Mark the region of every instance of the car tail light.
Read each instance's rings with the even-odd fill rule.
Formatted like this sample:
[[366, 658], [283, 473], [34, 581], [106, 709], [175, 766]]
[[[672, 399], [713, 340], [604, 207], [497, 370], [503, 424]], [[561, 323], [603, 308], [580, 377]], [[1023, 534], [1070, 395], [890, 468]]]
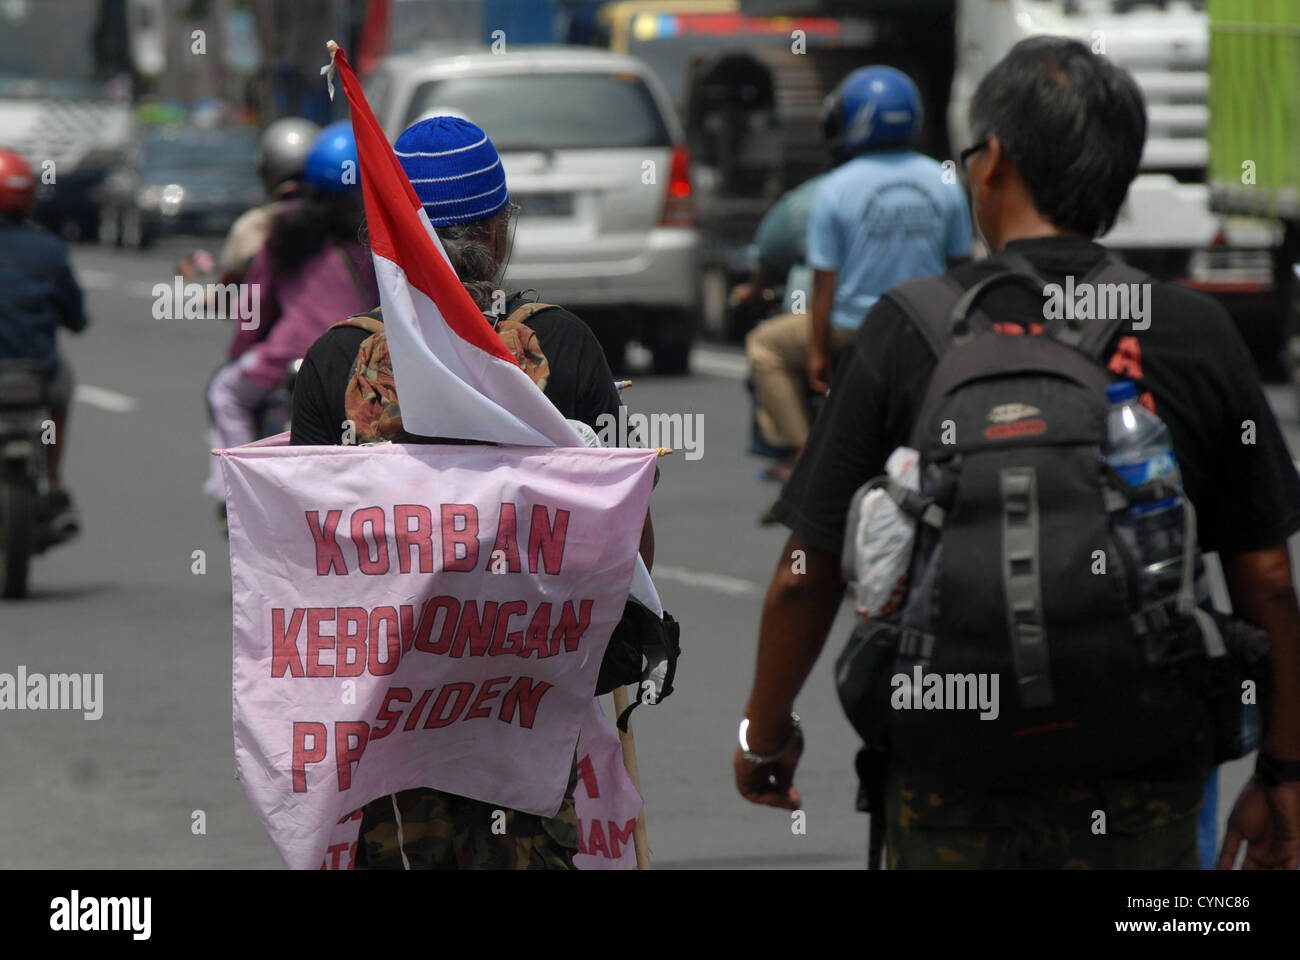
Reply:
[[689, 153], [685, 144], [679, 144], [672, 149], [670, 170], [663, 210], [660, 220], [660, 226], [693, 226], [694, 222], [689, 169]]

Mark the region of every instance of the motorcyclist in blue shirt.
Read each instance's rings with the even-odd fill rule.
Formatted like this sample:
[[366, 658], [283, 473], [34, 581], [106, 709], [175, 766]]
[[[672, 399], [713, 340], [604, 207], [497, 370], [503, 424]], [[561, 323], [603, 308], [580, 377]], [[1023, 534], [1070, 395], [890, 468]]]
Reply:
[[828, 98], [823, 109], [823, 133], [839, 166], [821, 180], [808, 222], [807, 263], [814, 270], [811, 302], [812, 340], [808, 350], [807, 370], [810, 383], [819, 393], [827, 390], [834, 355], [848, 343], [870, 309], [888, 288], [915, 277], [938, 274], [970, 257], [972, 234], [967, 197], [954, 172], [909, 146], [920, 125], [922, 106], [919, 91], [907, 75], [888, 66], [869, 66], [851, 72]]

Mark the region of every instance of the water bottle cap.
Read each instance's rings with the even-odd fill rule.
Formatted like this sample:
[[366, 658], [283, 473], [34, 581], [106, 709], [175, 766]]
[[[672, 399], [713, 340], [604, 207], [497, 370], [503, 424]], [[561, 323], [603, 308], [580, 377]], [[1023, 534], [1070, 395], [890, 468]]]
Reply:
[[1138, 397], [1136, 387], [1132, 381], [1124, 380], [1109, 385], [1106, 389], [1107, 400], [1113, 404], [1134, 400]]

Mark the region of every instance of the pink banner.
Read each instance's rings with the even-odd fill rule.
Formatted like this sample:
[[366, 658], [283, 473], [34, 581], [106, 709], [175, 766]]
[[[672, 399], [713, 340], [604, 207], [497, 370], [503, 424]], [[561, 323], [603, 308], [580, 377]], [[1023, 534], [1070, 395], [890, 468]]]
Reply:
[[653, 476], [654, 450], [379, 444], [362, 448], [251, 446], [220, 452], [227, 491], [233, 588], [235, 746], [241, 782], [277, 849], [291, 868], [331, 867], [341, 819], [374, 798], [422, 785], [549, 817], [562, 801], [580, 729], [590, 721], [598, 664], [627, 597]]
[[616, 729], [597, 700], [593, 702], [590, 718], [583, 728], [579, 743], [578, 762], [579, 781], [575, 793], [575, 805], [579, 820], [579, 852], [573, 859], [578, 869], [637, 869], [633, 833], [643, 802], [623, 764], [621, 746]]

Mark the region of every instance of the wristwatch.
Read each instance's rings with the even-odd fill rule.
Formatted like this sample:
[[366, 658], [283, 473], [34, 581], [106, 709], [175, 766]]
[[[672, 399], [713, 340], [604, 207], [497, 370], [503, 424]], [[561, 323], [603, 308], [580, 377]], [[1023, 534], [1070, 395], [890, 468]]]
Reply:
[[1300, 761], [1284, 762], [1261, 751], [1257, 756], [1257, 761], [1254, 776], [1263, 786], [1272, 787], [1285, 783], [1300, 782]]
[[766, 755], [755, 754], [750, 750], [747, 740], [747, 732], [750, 722], [748, 717], [741, 720], [739, 727], [739, 743], [744, 759], [754, 765], [762, 765], [773, 762], [789, 751], [796, 743], [802, 741], [802, 735], [799, 716], [792, 712], [790, 716], [793, 726], [790, 736], [784, 745], [776, 752]]

